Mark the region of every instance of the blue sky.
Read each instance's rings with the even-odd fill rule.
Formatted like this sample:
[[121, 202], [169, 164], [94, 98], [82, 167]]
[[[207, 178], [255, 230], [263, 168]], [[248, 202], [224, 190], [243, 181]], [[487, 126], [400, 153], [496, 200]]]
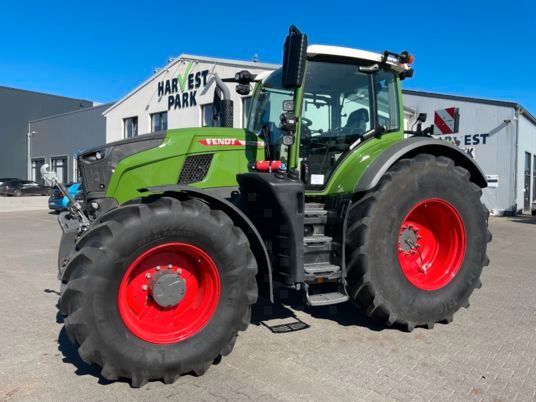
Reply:
[[104, 102], [118, 99], [151, 75], [154, 68], [163, 66], [168, 58], [183, 53], [249, 60], [257, 53], [262, 62], [280, 63], [282, 44], [289, 25], [293, 23], [309, 35], [310, 43], [340, 45], [378, 51], [407, 49], [415, 54], [415, 77], [404, 82], [405, 88], [520, 102], [536, 116], [536, 4], [535, 0], [500, 1], [367, 1], [251, 2], [193, 1], [75, 1], [12, 1], [0, 3], [0, 85], [15, 87]]

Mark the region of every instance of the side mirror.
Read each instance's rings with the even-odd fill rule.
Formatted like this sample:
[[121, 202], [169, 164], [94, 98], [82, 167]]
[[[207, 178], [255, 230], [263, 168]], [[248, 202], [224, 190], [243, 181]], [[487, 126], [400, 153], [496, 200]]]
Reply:
[[307, 36], [299, 31], [298, 28], [293, 25], [289, 29], [289, 33], [285, 41], [282, 71], [283, 75], [283, 87], [288, 88], [295, 88], [301, 86], [305, 73], [307, 47], [308, 43]]
[[417, 122], [425, 123], [425, 122], [427, 118], [427, 113], [419, 113], [418, 117], [417, 118]]

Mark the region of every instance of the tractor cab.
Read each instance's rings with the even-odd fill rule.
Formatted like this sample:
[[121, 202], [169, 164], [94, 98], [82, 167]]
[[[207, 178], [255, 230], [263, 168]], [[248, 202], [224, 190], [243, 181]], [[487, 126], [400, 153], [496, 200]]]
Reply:
[[[279, 160], [290, 168], [299, 168], [301, 177], [308, 190], [322, 190], [326, 185], [340, 163], [349, 152], [370, 136], [392, 134], [402, 136], [402, 116], [397, 72], [389, 68], [382, 68], [370, 73], [367, 62], [359, 59], [339, 60], [336, 56], [330, 57], [323, 56], [309, 59], [302, 87], [293, 90], [283, 87], [283, 69], [277, 69], [257, 85], [253, 96], [247, 129], [254, 133], [265, 141], [266, 160]], [[289, 133], [282, 124], [281, 115], [285, 117], [290, 113], [295, 113], [298, 122], [294, 132]], [[326, 49], [322, 46], [311, 46], [310, 51]]]
[[[245, 71], [236, 75], [242, 79], [236, 90], [244, 94], [244, 76], [257, 81], [253, 94], [247, 129], [265, 142], [265, 160], [281, 162], [278, 166], [288, 167], [288, 172], [296, 169], [308, 192], [321, 192], [325, 189], [341, 163], [352, 150], [367, 140], [386, 136], [392, 139], [403, 139], [403, 115], [399, 81], [412, 75], [412, 70], [407, 63], [412, 61], [412, 57], [406, 51], [398, 55], [387, 51], [382, 54], [340, 47], [315, 45], [307, 47], [307, 38], [292, 26], [286, 42], [283, 67], [271, 73], [255, 77]], [[273, 164], [260, 164], [260, 171], [264, 165], [270, 168]]]

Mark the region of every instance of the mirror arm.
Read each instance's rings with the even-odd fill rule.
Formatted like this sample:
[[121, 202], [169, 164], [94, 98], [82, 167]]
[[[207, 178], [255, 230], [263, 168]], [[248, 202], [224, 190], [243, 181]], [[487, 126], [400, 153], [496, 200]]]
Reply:
[[215, 81], [216, 85], [222, 92], [223, 96], [223, 100], [229, 100], [230, 98], [230, 92], [228, 88], [225, 84], [223, 80], [221, 79], [217, 73], [215, 73], [213, 74]]
[[81, 224], [79, 232], [84, 232], [88, 229], [91, 224], [89, 220], [83, 212], [82, 207], [79, 201], [75, 199], [65, 186], [59, 180], [55, 173], [51, 171], [47, 170], [49, 166], [47, 163], [40, 167], [40, 172], [44, 180], [49, 184], [53, 186], [57, 186], [62, 192], [69, 200], [69, 210], [73, 216], [78, 216]]

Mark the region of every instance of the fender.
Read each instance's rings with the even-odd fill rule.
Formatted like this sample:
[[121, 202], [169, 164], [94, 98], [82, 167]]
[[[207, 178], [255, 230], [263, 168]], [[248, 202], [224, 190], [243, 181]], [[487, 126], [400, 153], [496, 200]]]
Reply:
[[227, 213], [236, 226], [240, 227], [244, 232], [250, 243], [251, 249], [257, 261], [258, 267], [257, 281], [259, 288], [259, 294], [269, 298], [272, 303], [274, 302], [273, 293], [273, 289], [272, 268], [268, 252], [260, 234], [249, 218], [234, 204], [222, 198], [212, 195], [208, 191], [182, 185], [165, 185], [145, 188], [138, 190], [142, 192], [161, 193], [165, 195], [181, 194], [190, 198], [196, 198], [204, 201], [211, 206]]
[[362, 192], [367, 191], [373, 188], [377, 185], [381, 178], [392, 165], [402, 158], [410, 158], [418, 154], [423, 153], [430, 154], [436, 156], [444, 156], [453, 159], [455, 164], [468, 170], [471, 176], [471, 181], [483, 188], [487, 187], [487, 183], [484, 173], [472, 158], [456, 146], [438, 139], [427, 137], [415, 137], [417, 136], [395, 143], [380, 154], [369, 166], [356, 185], [354, 192]]

